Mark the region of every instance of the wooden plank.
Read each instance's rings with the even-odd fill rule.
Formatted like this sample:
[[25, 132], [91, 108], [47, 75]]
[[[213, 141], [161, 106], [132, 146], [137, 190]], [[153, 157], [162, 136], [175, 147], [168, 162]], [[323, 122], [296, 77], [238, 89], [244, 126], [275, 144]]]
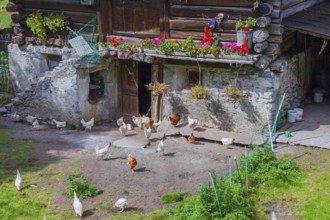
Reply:
[[[202, 32], [183, 31], [178, 31], [172, 30], [170, 32], [172, 38], [179, 39], [186, 39], [187, 37], [191, 37], [192, 39], [201, 40], [204, 38], [204, 33]], [[229, 42], [233, 42], [237, 40], [236, 33], [234, 34], [228, 33], [218, 33], [220, 34], [214, 33], [217, 34], [218, 38], [221, 42], [224, 41]]]
[[284, 18], [296, 13], [312, 6], [322, 1], [323, 0], [316, 0], [312, 1], [306, 1], [302, 3], [298, 4], [284, 10], [282, 10], [281, 18]]
[[224, 13], [228, 19], [245, 19], [248, 17], [253, 17], [255, 16], [251, 9], [250, 8], [228, 7], [218, 7], [196, 6], [175, 5], [170, 7], [170, 16], [171, 18], [176, 17], [197, 18], [204, 18], [207, 20], [210, 18], [214, 17], [216, 15], [220, 12]]
[[161, 10], [159, 21], [160, 29], [160, 34], [164, 36], [166, 39], [170, 38], [169, 29], [170, 29], [169, 16], [169, 4], [168, 0], [162, 0], [163, 5], [164, 9], [165, 10]]
[[279, 7], [280, 8], [282, 4], [282, 0], [268, 0], [267, 2], [275, 7]]
[[285, 9], [291, 7], [298, 4], [307, 1], [305, 0], [284, 0], [282, 4], [282, 7], [280, 8]]
[[[171, 19], [169, 22], [169, 26], [171, 30], [193, 31], [203, 31], [206, 26], [207, 28], [207, 23], [208, 22], [203, 19]], [[232, 32], [232, 33], [236, 32], [235, 27], [236, 21], [238, 20], [223, 20], [218, 27], [217, 32]]]
[[87, 5], [83, 5], [75, 3], [77, 1], [71, 1], [61, 0], [63, 1], [48, 0], [46, 4], [44, 1], [32, 0], [24, 0], [23, 3], [23, 7], [26, 8], [30, 8], [46, 10], [61, 11], [67, 11], [80, 12], [95, 13], [96, 11], [96, 5], [92, 6]]
[[209, 0], [191, 0], [187, 1], [179, 0], [169, 0], [170, 4], [175, 5], [191, 5], [206, 6], [210, 6], [229, 7], [247, 7], [252, 8], [254, 5], [254, 1], [248, 0], [223, 0], [219, 1]]

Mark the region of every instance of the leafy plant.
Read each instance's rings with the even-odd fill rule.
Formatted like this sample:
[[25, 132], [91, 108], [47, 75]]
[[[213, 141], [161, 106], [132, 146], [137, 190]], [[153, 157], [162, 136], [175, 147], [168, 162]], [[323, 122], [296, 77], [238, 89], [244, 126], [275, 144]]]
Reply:
[[243, 92], [240, 90], [234, 87], [234, 86], [230, 84], [225, 87], [226, 91], [226, 95], [229, 97], [235, 102], [239, 101], [243, 96]]
[[67, 189], [67, 195], [72, 198], [75, 190], [80, 199], [82, 199], [100, 194], [102, 192], [93, 185], [89, 183], [88, 182], [85, 178], [81, 172], [73, 172], [68, 176], [69, 186]]
[[251, 27], [249, 26], [255, 26], [257, 21], [255, 18], [249, 17], [244, 21], [240, 19], [237, 21], [235, 25], [236, 29], [236, 30], [240, 30], [241, 29], [245, 26]]
[[245, 24], [252, 26], [255, 26], [257, 21], [255, 18], [249, 17], [248, 18], [245, 22]]
[[187, 96], [187, 97], [189, 100], [196, 99], [206, 99], [208, 98], [208, 94], [206, 89], [204, 89], [206, 88], [200, 85], [195, 85], [195, 86], [191, 88]]
[[37, 37], [41, 39], [45, 38], [48, 32], [50, 32], [55, 33], [56, 31], [63, 30], [65, 27], [65, 18], [63, 14], [50, 14], [49, 16], [45, 17], [43, 16], [42, 11], [38, 10], [35, 12], [30, 14], [26, 20], [27, 25], [30, 29]]
[[134, 45], [130, 42], [126, 42], [124, 43], [119, 45], [118, 48], [118, 49], [122, 50], [126, 50], [129, 54], [130, 53], [136, 52], [136, 45]]
[[44, 18], [45, 22], [45, 24], [47, 27], [49, 31], [53, 32], [53, 33], [57, 31], [62, 30], [65, 28], [65, 18], [63, 14], [50, 14], [50, 15]]
[[238, 30], [246, 23], [240, 19], [236, 22], [235, 26], [236, 28], [236, 30]]
[[173, 42], [169, 41], [161, 40], [159, 45], [157, 46], [157, 50], [158, 49], [163, 53], [167, 55], [172, 54], [174, 52], [175, 44], [174, 46]]
[[151, 92], [155, 95], [158, 95], [163, 93], [167, 91], [168, 91], [169, 87], [167, 84], [163, 83], [155, 82], [157, 83], [151, 83], [147, 85], [146, 86], [148, 90], [153, 91]]
[[183, 192], [180, 192], [175, 190], [170, 192], [169, 192], [162, 195], [161, 197], [161, 201], [164, 203], [170, 203], [183, 201], [183, 200], [187, 194]]
[[139, 45], [143, 48], [149, 48], [149, 49], [157, 47], [156, 46], [156, 45], [152, 40], [151, 38], [147, 37], [145, 39], [140, 41]]
[[119, 37], [119, 38], [115, 36], [114, 36], [110, 38], [105, 42], [98, 42], [98, 46], [101, 47], [111, 46], [112, 47], [116, 48], [120, 45], [125, 43], [123, 42], [125, 42], [123, 38]]
[[29, 15], [27, 19], [26, 20], [27, 25], [30, 29], [37, 37], [41, 39], [45, 38], [46, 34], [46, 27], [43, 15], [40, 10], [37, 10], [37, 11]]

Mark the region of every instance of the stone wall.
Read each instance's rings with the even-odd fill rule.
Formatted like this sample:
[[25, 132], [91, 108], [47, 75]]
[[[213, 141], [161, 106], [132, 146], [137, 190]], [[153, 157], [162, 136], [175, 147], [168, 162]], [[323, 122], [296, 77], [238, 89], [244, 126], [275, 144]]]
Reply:
[[[267, 123], [266, 108], [272, 118], [274, 118], [278, 97], [285, 92], [287, 93], [284, 105], [283, 112], [288, 108], [297, 107], [302, 98], [302, 94], [297, 77], [297, 56], [284, 56], [283, 58], [288, 64], [284, 72], [277, 74], [269, 70], [261, 71], [253, 66], [248, 65], [244, 65], [237, 67], [232, 67], [228, 65], [209, 66], [204, 65], [201, 69], [203, 76], [203, 84], [207, 89], [210, 97], [206, 100], [189, 100], [186, 98], [189, 91], [187, 69], [191, 68], [191, 64], [166, 64], [164, 67], [164, 82], [170, 86], [171, 91], [165, 95], [163, 116], [167, 117], [174, 113], [180, 113], [183, 117], [183, 122], [187, 121], [187, 115], [199, 119], [199, 122], [205, 126], [218, 128], [225, 131], [250, 131], [255, 128], [255, 124], [260, 124], [266, 131], [267, 127]], [[244, 96], [239, 102], [233, 103], [226, 94], [225, 86], [229, 84], [236, 84], [239, 89], [243, 90]], [[283, 113], [282, 117], [286, 116]]]
[[[116, 112], [115, 101], [113, 95], [116, 89], [116, 75], [113, 68], [100, 70], [98, 74], [104, 77], [105, 83], [105, 95], [95, 104], [90, 104], [88, 98], [89, 90], [90, 72], [91, 68], [79, 68], [79, 59], [75, 54], [73, 50], [69, 48], [60, 48], [40, 46], [33, 46], [31, 45], [19, 47], [14, 44], [9, 44], [9, 51], [10, 74], [13, 81], [15, 93], [24, 97], [23, 106], [19, 110], [22, 115], [29, 114], [39, 117], [37, 118], [63, 120], [78, 125], [81, 117], [88, 121], [93, 115], [96, 121], [107, 120], [114, 120]], [[53, 70], [49, 70], [47, 59], [48, 55], [58, 55], [62, 56], [62, 60]]]

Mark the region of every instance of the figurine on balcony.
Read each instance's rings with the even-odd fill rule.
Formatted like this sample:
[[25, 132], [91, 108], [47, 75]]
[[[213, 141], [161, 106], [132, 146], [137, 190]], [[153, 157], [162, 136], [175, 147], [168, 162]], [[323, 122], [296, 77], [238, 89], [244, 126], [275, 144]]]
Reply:
[[220, 25], [221, 22], [224, 17], [224, 14], [222, 13], [218, 13], [217, 16], [216, 16], [213, 18], [211, 18], [208, 24], [208, 26], [210, 29], [214, 29], [216, 26]]

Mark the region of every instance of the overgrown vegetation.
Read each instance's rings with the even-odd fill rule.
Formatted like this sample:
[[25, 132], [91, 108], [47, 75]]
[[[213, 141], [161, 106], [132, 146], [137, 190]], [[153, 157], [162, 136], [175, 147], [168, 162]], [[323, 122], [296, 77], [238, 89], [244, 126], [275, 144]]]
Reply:
[[263, 149], [257, 147], [247, 156], [242, 156], [239, 162], [239, 169], [231, 175], [223, 178], [216, 178], [213, 174], [214, 189], [212, 184], [209, 186], [200, 185], [196, 195], [186, 198], [177, 208], [174, 215], [179, 219], [185, 220], [204, 219], [236, 219], [240, 220], [257, 219], [262, 219], [266, 217], [262, 206], [258, 200], [258, 188], [262, 185], [266, 185], [275, 187], [281, 184], [291, 185], [297, 183], [302, 175], [294, 161], [287, 159], [276, 159], [275, 155], [267, 146]]
[[155, 82], [157, 83], [151, 83], [147, 85], [146, 84], [147, 89], [151, 91], [153, 95], [159, 95], [163, 93], [168, 91], [169, 90], [169, 86], [167, 84], [163, 83]]
[[234, 87], [234, 86], [230, 84], [225, 87], [226, 91], [226, 95], [234, 102], [236, 102], [240, 100], [243, 96], [243, 92], [240, 90]]
[[100, 194], [101, 192], [97, 187], [89, 183], [85, 178], [81, 172], [79, 172], [75, 171], [68, 176], [69, 186], [67, 189], [67, 194], [68, 196], [73, 198], [74, 192], [75, 190], [76, 192], [78, 197], [82, 199], [86, 199], [85, 198], [94, 196]]
[[164, 203], [170, 203], [183, 201], [183, 200], [187, 194], [186, 193], [174, 190], [174, 191], [169, 192], [162, 195], [161, 197], [161, 201]]
[[0, 96], [0, 106], [5, 105], [11, 102], [11, 98], [7, 96]]
[[187, 97], [189, 100], [198, 99], [206, 99], [208, 98], [208, 94], [206, 88], [200, 85], [195, 85], [195, 86], [191, 88], [187, 96]]

